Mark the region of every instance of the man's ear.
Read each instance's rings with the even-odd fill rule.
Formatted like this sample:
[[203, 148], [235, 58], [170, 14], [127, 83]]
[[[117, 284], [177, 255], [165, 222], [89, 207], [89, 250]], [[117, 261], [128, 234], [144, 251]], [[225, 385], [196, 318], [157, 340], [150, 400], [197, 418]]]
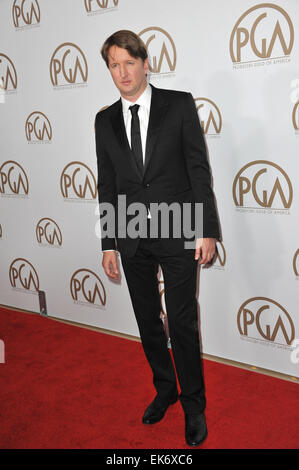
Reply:
[[147, 57], [144, 61], [144, 69], [146, 74], [148, 73], [149, 69], [149, 61]]

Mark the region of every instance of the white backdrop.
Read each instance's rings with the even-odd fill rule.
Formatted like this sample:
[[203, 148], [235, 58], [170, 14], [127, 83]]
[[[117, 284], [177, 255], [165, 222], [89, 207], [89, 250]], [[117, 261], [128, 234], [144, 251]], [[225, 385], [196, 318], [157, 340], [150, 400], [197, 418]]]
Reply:
[[218, 243], [219, 257], [211, 268], [201, 269], [199, 286], [200, 320], [203, 352], [299, 377], [299, 365], [290, 360], [291, 343], [299, 334], [298, 294], [299, 264], [298, 214], [299, 156], [299, 98], [298, 53], [299, 5], [298, 0], [280, 0], [276, 3], [259, 3], [249, 0], [186, 0], [54, 0], [18, 1], [0, 0], [0, 114], [1, 118], [0, 163], [0, 303], [39, 312], [38, 289], [46, 292], [48, 315], [133, 335], [138, 333], [124, 277], [119, 284], [109, 281], [102, 270], [97, 210], [94, 120], [97, 111], [117, 100], [119, 95], [100, 56], [100, 48], [105, 39], [117, 29], [132, 29], [147, 43], [152, 72], [149, 80], [157, 87], [190, 91], [194, 96], [206, 138], [223, 235], [223, 243]]

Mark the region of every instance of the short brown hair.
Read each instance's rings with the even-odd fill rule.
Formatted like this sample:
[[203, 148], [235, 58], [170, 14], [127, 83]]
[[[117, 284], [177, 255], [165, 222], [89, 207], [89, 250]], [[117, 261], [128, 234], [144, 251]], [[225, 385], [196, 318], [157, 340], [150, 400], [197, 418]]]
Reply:
[[103, 45], [101, 50], [101, 54], [108, 68], [109, 68], [109, 62], [108, 58], [109, 50], [112, 46], [117, 46], [126, 49], [131, 56], [135, 58], [140, 58], [144, 61], [148, 56], [147, 51], [145, 45], [139, 36], [133, 32], [129, 30], [121, 30], [114, 33], [109, 37], [106, 40]]

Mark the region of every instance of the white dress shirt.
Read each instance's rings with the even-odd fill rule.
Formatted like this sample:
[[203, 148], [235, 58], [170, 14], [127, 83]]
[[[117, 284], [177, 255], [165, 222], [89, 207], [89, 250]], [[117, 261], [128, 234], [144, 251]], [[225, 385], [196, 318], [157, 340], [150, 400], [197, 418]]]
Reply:
[[[138, 114], [140, 125], [140, 130], [142, 147], [143, 161], [144, 164], [146, 146], [147, 132], [149, 120], [151, 101], [152, 91], [151, 87], [148, 83], [146, 88], [137, 100], [136, 102], [132, 102], [125, 99], [121, 97], [124, 122], [127, 136], [130, 147], [131, 147], [131, 122], [132, 116], [129, 107], [135, 104], [139, 104]], [[105, 251], [116, 251], [114, 250], [102, 250]], [[150, 218], [150, 212], [147, 217]]]
[[129, 101], [121, 97], [123, 113], [124, 122], [128, 140], [130, 147], [131, 145], [131, 121], [132, 117], [129, 107], [137, 103], [140, 106], [138, 110], [138, 115], [140, 123], [140, 130], [142, 146], [143, 160], [143, 164], [145, 157], [145, 151], [147, 132], [148, 127], [150, 110], [152, 90], [150, 85], [148, 83], [146, 88], [140, 97], [134, 102]]

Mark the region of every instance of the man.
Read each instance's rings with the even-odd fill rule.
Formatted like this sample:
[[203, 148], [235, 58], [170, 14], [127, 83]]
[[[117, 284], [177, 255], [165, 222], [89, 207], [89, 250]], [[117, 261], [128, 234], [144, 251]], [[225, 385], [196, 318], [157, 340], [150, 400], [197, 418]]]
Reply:
[[[132, 236], [128, 233], [103, 236], [106, 227], [102, 220], [102, 242], [103, 258], [102, 265], [109, 279], [119, 278], [118, 256], [119, 251], [145, 354], [152, 369], [156, 396], [153, 401], [146, 409], [142, 419], [144, 424], [154, 424], [162, 419], [168, 407], [179, 399], [185, 413], [185, 437], [188, 445], [196, 446], [203, 442], [207, 434], [204, 410], [206, 405], [198, 330], [196, 288], [197, 265], [210, 262], [215, 255], [215, 240], [219, 238], [219, 230], [213, 194], [210, 183], [210, 173], [203, 136], [193, 98], [190, 93], [159, 89], [147, 83], [149, 65], [146, 48], [140, 38], [131, 31], [123, 30], [115, 33], [106, 40], [101, 51], [103, 57], [121, 97], [117, 102], [97, 114], [95, 122], [98, 171], [98, 191], [100, 204], [110, 204], [117, 210], [112, 224], [117, 226], [121, 216], [118, 201], [119, 196], [126, 196], [125, 209], [135, 203], [142, 203], [146, 207], [145, 226], [147, 235]], [[194, 223], [194, 203], [203, 203], [203, 234], [196, 239], [196, 249], [185, 249], [186, 235], [174, 236], [171, 230], [168, 237], [163, 237], [158, 222], [158, 236], [151, 237], [152, 203], [177, 203], [181, 208], [184, 203], [192, 204], [192, 219]], [[160, 265], [163, 273], [165, 296], [171, 345], [181, 393], [179, 397], [175, 372], [160, 316], [161, 308], [157, 274]], [[132, 218], [132, 214], [124, 228], [128, 228]]]

